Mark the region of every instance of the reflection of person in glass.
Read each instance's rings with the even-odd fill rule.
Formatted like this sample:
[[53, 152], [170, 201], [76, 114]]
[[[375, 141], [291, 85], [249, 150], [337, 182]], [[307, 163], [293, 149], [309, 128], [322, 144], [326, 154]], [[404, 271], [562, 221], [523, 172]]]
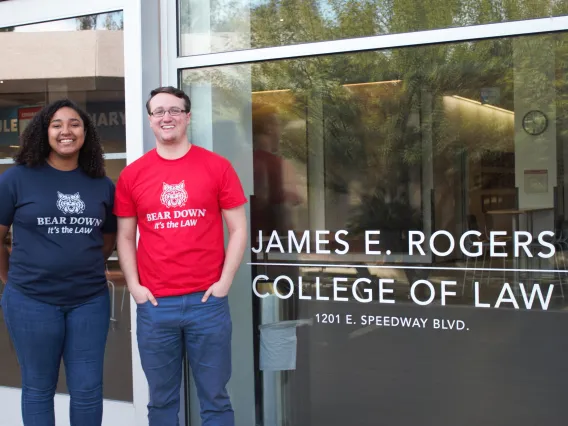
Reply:
[[[150, 389], [149, 426], [178, 426], [183, 352], [187, 353], [201, 406], [202, 426], [234, 426], [234, 414], [226, 387], [231, 375], [231, 343], [232, 327], [228, 298], [229, 290], [244, 253], [248, 237], [244, 205], [247, 201], [240, 181], [230, 162], [217, 154], [190, 143], [187, 134], [190, 117], [190, 98], [182, 91], [171, 86], [152, 91], [147, 106], [150, 124], [156, 139], [156, 147], [123, 170], [117, 184], [115, 211], [118, 217], [118, 248], [120, 263], [130, 291], [137, 304], [137, 335], [141, 361]], [[229, 243], [225, 253], [223, 219], [228, 227]], [[140, 234], [138, 251], [136, 247], [137, 226]]]
[[262, 230], [264, 238], [268, 236], [275, 230], [280, 234], [287, 235], [288, 230], [293, 230], [293, 223], [289, 208], [300, 204], [302, 200], [298, 192], [295, 172], [292, 164], [280, 154], [280, 124], [276, 108], [268, 104], [256, 103], [252, 106], [253, 130], [253, 158], [254, 180], [254, 195], [251, 199], [251, 211], [254, 239], [258, 239], [258, 231]]
[[[284, 242], [289, 232], [294, 230], [293, 207], [297, 206], [303, 201], [298, 189], [296, 174], [293, 164], [281, 154], [281, 124], [278, 109], [272, 105], [256, 101], [252, 106], [253, 154], [254, 194], [251, 198], [251, 217], [252, 239], [251, 243], [253, 247], [266, 247], [267, 241], [275, 230]], [[298, 299], [293, 297], [286, 300], [278, 300], [278, 305], [272, 307], [278, 311], [276, 322], [298, 319]], [[292, 266], [281, 266], [271, 265], [263, 269], [263, 273], [273, 278], [280, 275], [286, 275], [296, 282], [299, 275], [299, 268]], [[281, 376], [283, 387], [282, 392], [291, 399], [297, 384], [292, 372], [283, 372]], [[265, 321], [260, 312], [267, 310], [261, 306], [267, 302], [253, 295], [253, 324], [261, 324]], [[263, 393], [262, 375], [257, 375], [255, 385], [257, 396], [257, 410], [264, 403], [272, 405], [272, 401], [262, 401], [260, 397]], [[260, 329], [256, 327], [254, 336], [255, 356], [255, 369], [260, 369]], [[289, 290], [284, 283], [278, 289], [285, 295]], [[257, 276], [258, 266], [252, 266], [252, 277]], [[265, 242], [258, 241], [260, 231]]]
[[22, 377], [22, 412], [24, 425], [55, 426], [54, 399], [61, 359], [64, 363], [70, 398], [70, 420], [73, 425], [100, 426], [102, 422], [103, 378], [103, 363], [110, 318], [110, 303], [104, 264], [115, 246], [116, 219], [113, 215], [114, 184], [105, 174], [103, 151], [94, 125], [89, 116], [71, 101], [63, 100], [50, 104], [37, 113], [21, 136], [21, 146], [15, 157], [16, 165], [0, 176], [0, 241], [4, 240], [11, 225], [13, 229], [13, 248], [10, 256], [5, 246], [0, 249], [0, 279], [7, 283], [1, 302], [5, 321], [16, 351]]

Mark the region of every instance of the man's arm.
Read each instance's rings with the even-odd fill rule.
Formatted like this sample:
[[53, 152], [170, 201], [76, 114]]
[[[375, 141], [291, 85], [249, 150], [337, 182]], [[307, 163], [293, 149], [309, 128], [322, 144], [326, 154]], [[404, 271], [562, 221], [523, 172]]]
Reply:
[[117, 247], [119, 262], [122, 271], [124, 275], [129, 290], [135, 300], [138, 304], [144, 303], [149, 300], [154, 305], [158, 304], [151, 292], [145, 287], [140, 284], [137, 266], [136, 253], [137, 217], [118, 217]]
[[227, 295], [232, 284], [235, 275], [242, 261], [248, 238], [247, 223], [244, 205], [231, 209], [223, 210], [222, 213], [228, 229], [229, 235], [229, 239], [222, 271], [221, 278], [208, 289], [201, 302], [205, 302], [211, 294], [217, 297], [222, 297]]
[[5, 245], [5, 239], [10, 228], [4, 225], [0, 225], [0, 281], [6, 284], [8, 277], [9, 253], [7, 248]]

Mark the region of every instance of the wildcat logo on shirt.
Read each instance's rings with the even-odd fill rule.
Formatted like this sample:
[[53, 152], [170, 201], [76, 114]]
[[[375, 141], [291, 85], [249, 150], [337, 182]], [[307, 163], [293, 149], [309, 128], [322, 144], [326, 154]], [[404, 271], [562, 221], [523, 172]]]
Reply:
[[185, 189], [185, 181], [183, 180], [177, 184], [168, 184], [163, 181], [162, 188], [162, 192], [160, 196], [161, 203], [168, 208], [176, 210], [161, 211], [159, 212], [148, 212], [146, 216], [148, 223], [153, 222], [154, 229], [172, 229], [197, 226], [198, 222], [198, 218], [206, 216], [206, 209], [194, 208], [188, 208], [182, 209], [188, 200], [188, 195]]
[[178, 184], [171, 185], [169, 184], [163, 183], [163, 190], [161, 195], [160, 200], [162, 204], [169, 208], [183, 207], [188, 199], [188, 195], [185, 189], [185, 181], [182, 181]]
[[72, 216], [49, 216], [37, 217], [37, 226], [45, 227], [48, 234], [89, 234], [93, 231], [94, 227], [101, 227], [103, 223], [103, 219], [93, 217], [75, 216], [83, 214], [87, 205], [81, 200], [80, 193], [66, 194], [57, 191], [57, 199], [56, 206], [63, 214]]
[[58, 195], [57, 206], [58, 209], [65, 214], [81, 214], [85, 209], [85, 204], [80, 197], [80, 193], [70, 194], [64, 194], [58, 191], [57, 194]]

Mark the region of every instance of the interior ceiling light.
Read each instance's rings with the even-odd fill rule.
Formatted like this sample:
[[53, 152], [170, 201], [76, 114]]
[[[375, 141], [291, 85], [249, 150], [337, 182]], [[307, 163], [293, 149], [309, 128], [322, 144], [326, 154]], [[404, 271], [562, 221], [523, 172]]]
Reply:
[[368, 82], [361, 83], [357, 83], [343, 84], [344, 87], [366, 86], [376, 85], [393, 84], [393, 85], [402, 82], [402, 80], [388, 80], [388, 81]]
[[456, 95], [452, 95], [452, 97], [456, 99], [474, 104], [492, 109], [510, 114], [514, 115], [513, 111], [494, 106], [490, 104], [486, 104], [482, 103], [479, 101], [474, 100], [460, 96]]

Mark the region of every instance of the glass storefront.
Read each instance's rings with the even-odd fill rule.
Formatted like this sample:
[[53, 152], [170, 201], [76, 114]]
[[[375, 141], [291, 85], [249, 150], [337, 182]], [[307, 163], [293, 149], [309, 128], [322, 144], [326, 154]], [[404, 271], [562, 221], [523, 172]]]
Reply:
[[[19, 146], [19, 136], [35, 112], [48, 103], [60, 98], [67, 97], [78, 103], [94, 120], [105, 150], [107, 175], [115, 182], [126, 161], [123, 16], [123, 12], [114, 12], [30, 25], [11, 27], [0, 32], [0, 43], [3, 47], [2, 61], [13, 65], [9, 67], [0, 66], [0, 173], [13, 166], [12, 158]], [[115, 253], [108, 262], [108, 283], [113, 309], [106, 353], [104, 398], [119, 401], [133, 401], [132, 360], [130, 323], [130, 305], [124, 279]], [[9, 339], [4, 321], [0, 322], [0, 363], [0, 386], [15, 387], [21, 386], [16, 356]], [[65, 370], [62, 364], [57, 392], [66, 394]], [[10, 247], [10, 235], [5, 243]]]
[[[555, 0], [366, 0], [346, 1], [324, 0], [184, 0], [161, 2], [102, 0], [97, 2], [54, 0], [58, 10], [84, 5], [55, 15], [81, 17], [55, 21], [49, 10], [20, 21], [38, 24], [0, 28], [0, 173], [13, 166], [11, 158], [19, 144], [17, 137], [37, 108], [65, 95], [82, 105], [93, 118], [103, 140], [108, 174], [115, 182], [124, 166], [155, 146], [143, 105], [150, 90], [159, 85], [178, 85], [192, 99], [191, 141], [229, 158], [238, 172], [248, 197], [250, 243], [229, 295], [233, 325], [233, 374], [229, 387], [238, 426], [430, 425], [435, 426], [494, 424], [527, 426], [563, 423], [566, 381], [564, 325], [567, 303], [568, 201], [568, 2]], [[108, 284], [114, 306], [106, 353], [104, 425], [147, 425], [147, 388], [136, 349], [135, 314], [115, 254], [109, 263]], [[0, 315], [0, 406], [7, 414], [19, 410], [19, 377], [16, 358]], [[180, 425], [199, 424], [199, 405], [190, 374], [185, 379]], [[56, 402], [57, 422], [67, 425], [68, 411], [61, 398]], [[67, 393], [63, 365], [57, 393]], [[22, 1], [15, 0], [13, 9], [22, 12]], [[0, 424], [17, 424], [14, 416]]]
[[239, 292], [248, 286], [252, 294], [255, 371], [256, 424], [268, 426], [373, 425], [379, 423], [400, 425], [557, 424], [565, 417], [562, 399], [568, 387], [564, 378], [566, 287], [567, 210], [568, 82], [568, 32], [394, 49], [182, 70], [179, 84], [192, 98], [191, 140], [230, 158], [250, 193], [251, 247], [248, 282], [237, 282]]

